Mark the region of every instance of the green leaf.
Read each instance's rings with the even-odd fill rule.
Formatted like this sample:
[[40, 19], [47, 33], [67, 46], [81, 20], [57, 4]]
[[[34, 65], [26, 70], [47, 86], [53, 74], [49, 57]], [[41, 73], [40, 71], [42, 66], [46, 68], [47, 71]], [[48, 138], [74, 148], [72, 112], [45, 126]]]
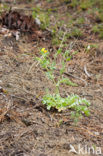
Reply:
[[60, 48], [57, 50], [57, 54], [60, 54], [62, 52], [62, 48]]
[[49, 64], [50, 64], [49, 60], [45, 59], [44, 58], [41, 62], [42, 67], [44, 68], [48, 68]]
[[51, 69], [49, 70], [55, 70], [56, 69], [56, 65], [55, 67], [56, 63], [54, 62], [52, 63], [51, 63], [49, 68]]
[[71, 109], [75, 112], [72, 112], [72, 117], [76, 120], [77, 120], [82, 117], [83, 112], [86, 116], [89, 116], [90, 114], [90, 112], [88, 108], [87, 103], [89, 103], [88, 101], [81, 98], [77, 95], [73, 95], [63, 98], [59, 95], [61, 94], [56, 94], [50, 95], [52, 94], [48, 94], [44, 96], [42, 102], [42, 103], [46, 105], [48, 110], [50, 110], [52, 107], [57, 109], [59, 112], [64, 110], [67, 109]]
[[70, 57], [67, 57], [66, 61], [70, 61], [72, 57], [73, 56], [68, 56]]
[[52, 71], [48, 71], [47, 73], [46, 71], [46, 76], [51, 80], [52, 80], [54, 79], [54, 75]]
[[72, 82], [72, 81], [69, 80], [71, 79], [65, 78], [62, 79], [57, 82], [57, 86], [58, 88], [61, 83], [62, 83], [72, 86], [79, 86], [77, 84]]
[[65, 71], [65, 63], [63, 59], [62, 64], [62, 69], [61, 67], [60, 71], [61, 76]]

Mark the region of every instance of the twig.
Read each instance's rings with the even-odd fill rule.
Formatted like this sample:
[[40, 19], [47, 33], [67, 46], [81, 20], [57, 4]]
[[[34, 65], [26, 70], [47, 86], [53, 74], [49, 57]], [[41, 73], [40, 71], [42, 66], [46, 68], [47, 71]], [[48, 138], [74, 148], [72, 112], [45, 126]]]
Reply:
[[81, 81], [85, 82], [85, 83], [87, 87], [87, 82], [83, 79], [73, 75], [69, 73], [64, 72], [65, 75], [73, 77], [73, 78], [81, 80]]
[[24, 101], [28, 100], [28, 99], [20, 97], [13, 95], [11, 95], [12, 98], [16, 98], [20, 100], [24, 100]]
[[61, 43], [59, 47], [59, 50], [63, 45], [63, 41], [64, 43], [65, 36], [67, 32], [67, 28], [66, 31], [64, 33]]
[[28, 71], [28, 73], [30, 73], [32, 69], [36, 64], [36, 62], [34, 62], [31, 66]]
[[88, 73], [86, 65], [84, 65], [84, 70], [85, 74], [89, 77], [90, 77], [92, 76]]
[[35, 11], [32, 9], [26, 8], [22, 8], [12, 7], [12, 10], [18, 10], [31, 11]]
[[[31, 66], [28, 71], [29, 74], [34, 66], [37, 67], [40, 63], [40, 61], [36, 62], [34, 62]], [[42, 59], [44, 56], [43, 55], [39, 58]]]

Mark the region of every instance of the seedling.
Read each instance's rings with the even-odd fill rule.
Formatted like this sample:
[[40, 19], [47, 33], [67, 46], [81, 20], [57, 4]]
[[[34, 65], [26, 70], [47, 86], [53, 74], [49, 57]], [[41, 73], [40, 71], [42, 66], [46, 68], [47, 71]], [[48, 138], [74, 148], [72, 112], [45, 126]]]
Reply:
[[64, 84], [69, 85], [76, 87], [78, 85], [69, 80], [71, 79], [69, 79], [64, 77], [63, 74], [65, 71], [66, 60], [67, 61], [69, 61], [64, 59], [68, 56], [69, 52], [67, 51], [62, 55], [64, 60], [62, 62], [62, 67], [59, 71], [59, 78], [55, 77], [55, 72], [57, 69], [56, 64], [56, 60], [60, 53], [61, 55], [62, 53], [62, 48], [59, 48], [54, 56], [54, 61], [51, 62], [49, 55], [49, 51], [44, 48], [43, 47], [40, 51], [41, 57], [37, 57], [36, 59], [38, 60], [37, 66], [39, 63], [44, 70], [45, 68], [45, 73], [48, 78], [49, 79], [51, 80], [55, 87], [55, 91], [53, 95], [48, 92], [43, 98], [42, 101], [43, 104], [46, 105], [47, 109], [50, 110], [51, 108], [55, 108], [56, 109], [60, 112], [61, 111], [63, 111], [67, 109], [71, 109], [72, 111], [72, 117], [77, 121], [84, 113], [87, 116], [89, 116], [90, 113], [88, 107], [91, 104], [85, 99], [81, 98], [77, 95], [73, 95], [65, 97], [62, 97], [60, 94], [59, 90], [60, 84]]

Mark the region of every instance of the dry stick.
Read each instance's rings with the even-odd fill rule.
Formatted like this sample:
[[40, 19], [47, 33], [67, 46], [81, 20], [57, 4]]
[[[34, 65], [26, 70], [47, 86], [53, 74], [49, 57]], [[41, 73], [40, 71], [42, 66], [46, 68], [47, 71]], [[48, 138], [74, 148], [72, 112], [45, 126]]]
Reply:
[[84, 65], [84, 70], [85, 74], [89, 77], [90, 77], [92, 76], [88, 73], [86, 65]]
[[84, 82], [85, 82], [85, 83], [87, 87], [87, 82], [83, 79], [73, 75], [69, 73], [64, 72], [65, 75], [70, 76], [74, 78], [78, 79]]
[[16, 96], [17, 95], [11, 95], [12, 98], [16, 98], [22, 100], [27, 101], [28, 99]]
[[36, 64], [36, 62], [34, 62], [31, 66], [28, 71], [28, 73], [30, 73], [32, 69]]
[[22, 8], [12, 7], [12, 10], [17, 10], [30, 11], [35, 11], [32, 9], [26, 8]]
[[[39, 63], [35, 62], [31, 65], [31, 66], [28, 71], [29, 74], [34, 66], [36, 67], [40, 64], [40, 61], [37, 62]], [[43, 55], [39, 58], [42, 59], [44, 56]], [[37, 66], [35, 66], [35, 65], [36, 65]]]
[[60, 49], [63, 45], [63, 44], [65, 37], [65, 36], [67, 32], [67, 28], [66, 31], [64, 33], [63, 38], [60, 45], [58, 50], [60, 50]]
[[94, 133], [89, 130], [82, 127], [76, 127], [76, 130], [82, 130], [84, 135], [85, 133], [86, 135], [85, 131], [86, 132], [90, 135], [96, 137], [101, 138], [101, 137], [94, 134], [92, 134]]

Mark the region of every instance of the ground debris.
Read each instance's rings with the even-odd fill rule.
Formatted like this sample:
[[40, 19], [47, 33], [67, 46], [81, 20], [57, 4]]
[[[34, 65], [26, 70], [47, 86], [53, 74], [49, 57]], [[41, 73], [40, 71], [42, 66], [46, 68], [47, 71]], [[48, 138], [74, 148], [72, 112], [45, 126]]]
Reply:
[[[76, 150], [79, 153], [78, 147], [80, 146], [80, 155], [96, 155], [96, 149], [100, 148], [103, 154], [103, 40], [99, 38], [98, 32], [92, 32], [92, 26], [101, 26], [102, 23], [97, 24], [93, 18], [94, 16], [90, 20], [89, 14], [92, 15], [92, 11], [96, 15], [99, 11], [95, 12], [95, 9], [91, 7], [83, 12], [79, 7], [68, 8], [67, 4], [60, 5], [60, 1], [52, 1], [50, 2], [46, 0], [43, 1], [37, 0], [30, 2], [30, 0], [16, 0], [14, 5], [12, 0], [7, 0], [11, 2], [6, 5], [12, 6], [12, 10], [4, 12], [1, 16], [0, 21], [0, 95], [0, 156], [18, 156], [16, 155], [25, 156], [73, 156], [76, 154], [70, 151], [70, 145], [72, 145]], [[54, 55], [58, 52], [60, 52], [56, 66], [61, 70], [60, 66], [64, 59], [61, 55], [67, 51], [66, 60], [68, 57], [68, 62], [66, 65], [65, 72], [63, 76], [69, 79], [79, 85], [76, 87], [61, 84], [60, 88], [60, 96], [65, 97], [72, 94], [76, 94], [90, 101], [91, 104], [90, 109], [90, 116], [88, 117], [84, 116], [77, 124], [73, 122], [73, 120], [70, 115], [72, 110], [66, 110], [62, 112], [58, 112], [54, 110], [48, 111], [42, 103], [42, 97], [46, 94], [45, 89], [49, 87], [49, 93], [54, 94], [55, 86], [45, 77], [44, 70], [39, 66], [35, 69], [35, 63], [37, 63], [36, 57], [40, 57], [40, 48], [46, 48], [50, 53], [50, 64], [55, 61]], [[83, 38], [71, 36], [69, 39], [69, 34], [73, 29], [78, 34], [82, 32]], [[40, 26], [41, 28], [43, 23], [45, 26], [45, 19], [48, 23], [48, 17], [50, 17], [50, 22], [46, 28], [42, 30], [39, 27], [39, 18], [41, 22]], [[37, 13], [36, 25], [31, 16], [24, 16], [27, 15], [31, 15], [33, 11]], [[58, 71], [55, 70], [55, 81], [57, 81]], [[67, 32], [61, 47], [62, 36]], [[38, 36], [37, 31], [42, 33], [41, 37]], [[88, 154], [89, 149], [85, 150], [88, 146], [91, 148]], [[30, 26], [30, 18], [33, 23]], [[41, 18], [46, 17], [44, 20]], [[87, 77], [89, 73], [90, 77]], [[83, 150], [84, 154], [81, 154]]]
[[11, 10], [8, 12], [3, 12], [1, 16], [1, 21], [2, 25], [7, 27], [8, 29], [15, 30], [19, 30], [21, 32], [28, 32], [32, 34], [33, 34], [33, 36], [37, 37], [41, 37], [42, 35], [42, 33], [39, 27], [35, 21], [32, 17], [33, 16], [29, 16], [21, 14], [20, 13], [16, 11]]
[[5, 118], [5, 116], [11, 108], [12, 104], [12, 100], [9, 98], [4, 94], [3, 95], [3, 90], [4, 89], [0, 90], [1, 94], [0, 92], [0, 102], [1, 100], [0, 107], [0, 122], [4, 122], [3, 121]]

